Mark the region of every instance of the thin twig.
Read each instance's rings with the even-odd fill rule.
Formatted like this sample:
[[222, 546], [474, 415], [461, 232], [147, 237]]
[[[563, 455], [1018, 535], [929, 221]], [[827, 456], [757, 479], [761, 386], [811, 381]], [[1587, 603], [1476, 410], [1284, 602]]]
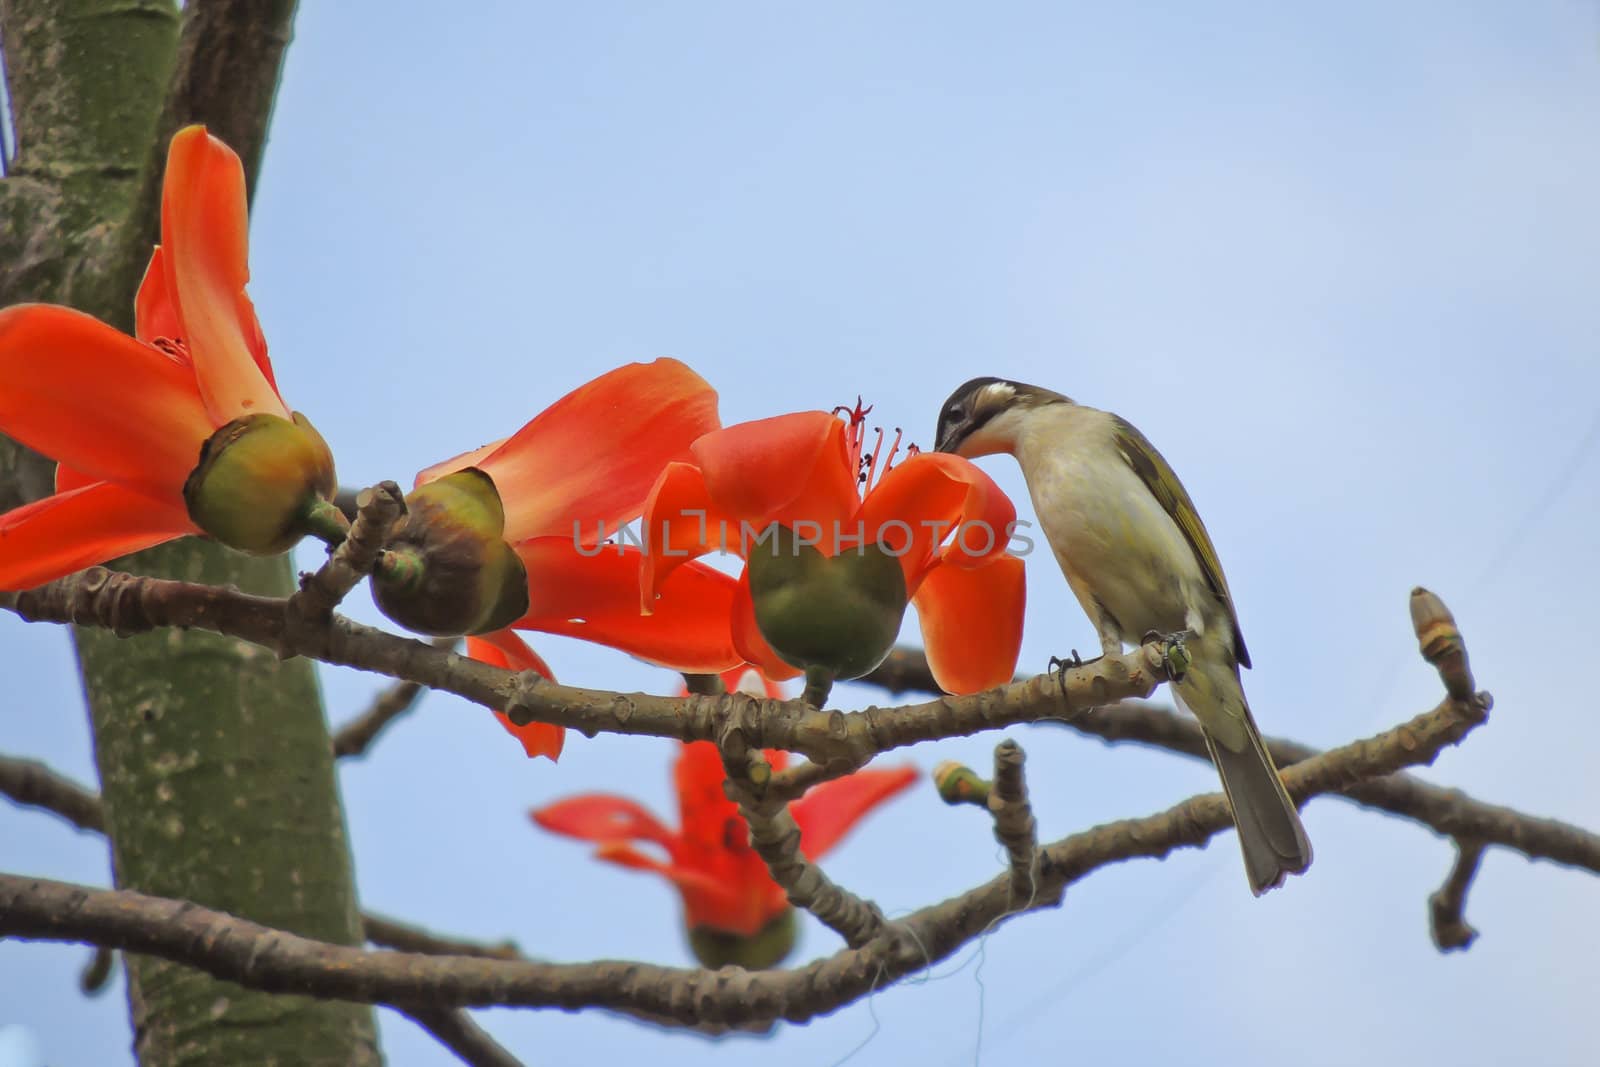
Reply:
[[513, 941], [508, 940], [491, 944], [437, 934], [418, 926], [366, 911], [362, 916], [364, 935], [367, 941], [375, 945], [396, 950], [429, 955], [470, 957], [506, 960], [527, 959]]
[[1483, 844], [1475, 842], [1459, 842], [1457, 852], [1457, 858], [1444, 884], [1429, 897], [1430, 932], [1435, 945], [1442, 952], [1467, 949], [1478, 936], [1478, 931], [1465, 921], [1464, 912], [1467, 894], [1479, 869], [1484, 850]]
[[96, 794], [54, 771], [43, 763], [35, 760], [0, 755], [0, 793], [18, 804], [48, 810], [64, 818], [81, 830], [104, 832], [104, 816], [100, 799]]
[[[332, 741], [336, 758], [354, 758], [363, 756], [382, 732], [395, 721], [413, 709], [427, 688], [418, 683], [409, 681], [397, 681], [391, 683], [378, 693], [365, 711], [341, 725], [333, 734]], [[435, 647], [452, 651], [459, 642], [459, 638], [432, 638]]]
[[399, 1009], [470, 1067], [523, 1067], [522, 1063], [476, 1023], [466, 1009], [445, 1009], [430, 1007], [411, 1007]]

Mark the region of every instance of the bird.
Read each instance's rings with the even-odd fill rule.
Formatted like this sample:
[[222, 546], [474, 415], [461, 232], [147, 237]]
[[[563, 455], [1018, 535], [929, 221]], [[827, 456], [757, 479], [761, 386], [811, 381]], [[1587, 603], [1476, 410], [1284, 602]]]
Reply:
[[1070, 587], [1098, 633], [1104, 655], [1120, 654], [1124, 643], [1139, 644], [1152, 632], [1179, 638], [1191, 661], [1170, 686], [1178, 704], [1197, 719], [1232, 812], [1251, 890], [1258, 896], [1310, 867], [1311, 843], [1255, 723], [1244, 694], [1239, 670], [1251, 662], [1216, 551], [1189, 495], [1166, 460], [1139, 430], [1115, 414], [1077, 403], [1057, 391], [1001, 378], [980, 376], [955, 389], [939, 412], [935, 449], [968, 458], [1006, 453], [1017, 459], [1042, 531]]

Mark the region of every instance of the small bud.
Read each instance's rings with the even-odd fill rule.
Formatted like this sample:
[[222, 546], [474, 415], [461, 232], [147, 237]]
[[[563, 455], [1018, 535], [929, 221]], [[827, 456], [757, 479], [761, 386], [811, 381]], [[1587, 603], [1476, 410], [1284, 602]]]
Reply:
[[438, 636], [483, 633], [509, 626], [527, 612], [529, 601], [526, 570], [518, 556], [503, 539], [505, 517], [501, 500], [490, 476], [476, 468], [467, 468], [418, 487], [406, 497], [407, 515], [395, 529], [388, 547], [372, 576], [373, 597], [381, 611], [397, 623], [416, 632]]
[[876, 543], [850, 549], [828, 558], [780, 523], [773, 525], [770, 537], [756, 543], [748, 555], [748, 572], [755, 617], [764, 638], [784, 661], [798, 668], [826, 667], [841, 681], [860, 677], [879, 665], [888, 654], [899, 631], [908, 600], [904, 574], [899, 560]]
[[705, 926], [691, 928], [688, 932], [690, 946], [697, 960], [705, 967], [714, 969], [734, 964], [749, 970], [760, 970], [775, 966], [787, 957], [794, 947], [797, 937], [797, 924], [792, 906], [786, 908], [754, 935], [741, 935]]
[[992, 789], [992, 783], [979, 775], [972, 768], [954, 761], [943, 761], [933, 768], [932, 777], [940, 798], [949, 805], [966, 804], [985, 806], [988, 802]]
[[233, 420], [215, 432], [202, 446], [199, 462], [184, 484], [183, 497], [191, 519], [212, 538], [227, 546], [253, 554], [268, 555], [285, 552], [310, 531], [307, 517], [316, 502], [332, 498], [337, 488], [333, 459], [324, 439], [298, 411], [288, 420], [264, 412]]

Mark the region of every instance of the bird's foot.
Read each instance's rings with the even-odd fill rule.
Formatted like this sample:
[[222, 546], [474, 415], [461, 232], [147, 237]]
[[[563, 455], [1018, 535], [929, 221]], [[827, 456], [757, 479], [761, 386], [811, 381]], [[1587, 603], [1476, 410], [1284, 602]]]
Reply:
[[1192, 636], [1190, 630], [1181, 630], [1163, 635], [1155, 631], [1148, 632], [1144, 637], [1143, 644], [1160, 643], [1162, 662], [1170, 682], [1181, 682], [1192, 665], [1192, 656], [1185, 643], [1186, 639]]
[[1055, 675], [1063, 693], [1067, 690], [1065, 676], [1068, 670], [1083, 667], [1085, 662], [1081, 657], [1076, 649], [1072, 649], [1070, 659], [1054, 656], [1049, 657], [1048, 672]]

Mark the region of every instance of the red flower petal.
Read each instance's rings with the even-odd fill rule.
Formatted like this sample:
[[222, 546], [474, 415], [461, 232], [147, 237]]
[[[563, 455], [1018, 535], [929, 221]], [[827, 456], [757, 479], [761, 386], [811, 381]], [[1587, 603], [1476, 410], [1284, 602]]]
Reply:
[[[549, 667], [520, 637], [507, 629], [480, 636], [469, 636], [466, 640], [466, 651], [471, 658], [509, 670], [531, 670], [553, 681], [555, 676]], [[504, 729], [519, 740], [529, 758], [542, 756], [557, 762], [564, 746], [565, 729], [552, 724], [533, 722], [518, 727], [504, 712], [496, 710], [493, 714]]]
[[691, 463], [673, 462], [663, 468], [650, 491], [642, 510], [641, 531], [648, 553], [641, 561], [640, 590], [642, 610], [653, 611], [656, 596], [668, 575], [690, 560], [711, 551], [722, 544], [725, 531], [732, 538], [734, 547], [738, 547], [737, 522], [731, 521], [713, 506], [701, 471]]
[[514, 543], [533, 537], [560, 535], [571, 540], [575, 521], [587, 535], [603, 522], [608, 530], [639, 515], [652, 485], [665, 463], [684, 458], [693, 440], [718, 426], [716, 391], [682, 362], [664, 358], [648, 363], [633, 363], [604, 374], [555, 402], [476, 465], [492, 476], [507, 514], [506, 541]]
[[858, 506], [857, 473], [849, 455], [844, 422], [824, 412], [800, 412], [739, 424], [708, 434], [695, 442], [692, 451], [717, 510], [735, 522], [749, 522], [757, 533], [774, 520], [791, 524], [801, 520], [818, 523], [823, 534], [830, 535], [835, 524], [846, 525]]
[[677, 837], [645, 808], [628, 798], [606, 794], [586, 794], [565, 799], [529, 813], [533, 821], [547, 831], [582, 840], [598, 842], [637, 840], [649, 841], [671, 849]]
[[51, 305], [22, 305], [0, 310], [0, 429], [26, 445], [91, 476], [115, 481], [159, 498], [179, 500], [183, 482], [199, 460], [200, 447], [215, 429], [198, 395], [192, 373], [162, 353], [78, 311]]
[[975, 568], [938, 563], [929, 571], [914, 597], [929, 664], [935, 680], [947, 692], [966, 695], [1009, 682], [1013, 677], [1020, 649], [1025, 601], [1024, 561], [1007, 553]]
[[[973, 566], [1004, 551], [1016, 513], [1009, 499], [985, 472], [962, 457], [941, 453], [919, 453], [890, 470], [867, 496], [860, 513], [870, 539], [882, 539], [885, 534], [904, 539], [902, 522], [911, 528], [910, 549], [900, 557], [906, 569], [908, 586], [912, 591], [937, 555], [959, 566]], [[941, 552], [935, 551], [948, 538]]]
[[530, 604], [527, 614], [512, 626], [575, 637], [616, 648], [650, 662], [681, 671], [717, 673], [743, 661], [732, 645], [729, 622], [735, 583], [733, 578], [698, 563], [678, 569], [666, 582], [650, 616], [640, 613], [638, 585], [641, 552], [632, 546], [608, 545], [580, 552], [568, 534], [524, 541], [515, 547], [528, 572]]
[[463, 469], [480, 466], [483, 460], [505, 444], [506, 439], [500, 439], [426, 468], [416, 476], [414, 486], [418, 486]]
[[182, 322], [200, 392], [214, 421], [219, 426], [242, 415], [265, 412], [288, 418], [288, 412], [276, 390], [256, 315], [244, 289], [248, 279], [248, 213], [244, 172], [238, 156], [200, 125], [180, 129], [170, 144], [163, 187], [161, 229], [168, 290]]
[[682, 892], [691, 925], [702, 925], [708, 916], [719, 916], [738, 912], [741, 902], [734, 888], [716, 877], [691, 866], [665, 862], [647, 855], [632, 846], [622, 842], [608, 842], [600, 845], [594, 852], [595, 859], [629, 868], [657, 873], [672, 882]]
[[198, 531], [184, 511], [112, 483], [95, 482], [27, 504], [0, 516], [0, 589], [21, 590]]
[[867, 769], [818, 785], [791, 805], [791, 811], [802, 832], [800, 849], [808, 859], [816, 860], [829, 851], [870, 811], [915, 783], [920, 775], [916, 768], [908, 766], [885, 770]]
[[725, 774], [718, 749], [710, 741], [682, 743], [674, 769], [674, 785], [679, 804], [680, 836], [685, 842], [694, 844], [707, 851], [723, 850], [727, 840], [726, 825], [729, 819], [739, 819], [737, 807], [726, 795], [723, 789]]
[[471, 658], [505, 669], [519, 671], [532, 670], [542, 677], [554, 681], [555, 676], [552, 670], [542, 658], [516, 634], [505, 629], [486, 634], [466, 637], [466, 651]]
[[[137, 339], [148, 344], [160, 339], [183, 340], [183, 327], [168, 285], [168, 267], [161, 247], [157, 246], [153, 252], [135, 299], [135, 334]], [[165, 352], [168, 356], [188, 365], [189, 361], [186, 356], [180, 359], [174, 352]]]

